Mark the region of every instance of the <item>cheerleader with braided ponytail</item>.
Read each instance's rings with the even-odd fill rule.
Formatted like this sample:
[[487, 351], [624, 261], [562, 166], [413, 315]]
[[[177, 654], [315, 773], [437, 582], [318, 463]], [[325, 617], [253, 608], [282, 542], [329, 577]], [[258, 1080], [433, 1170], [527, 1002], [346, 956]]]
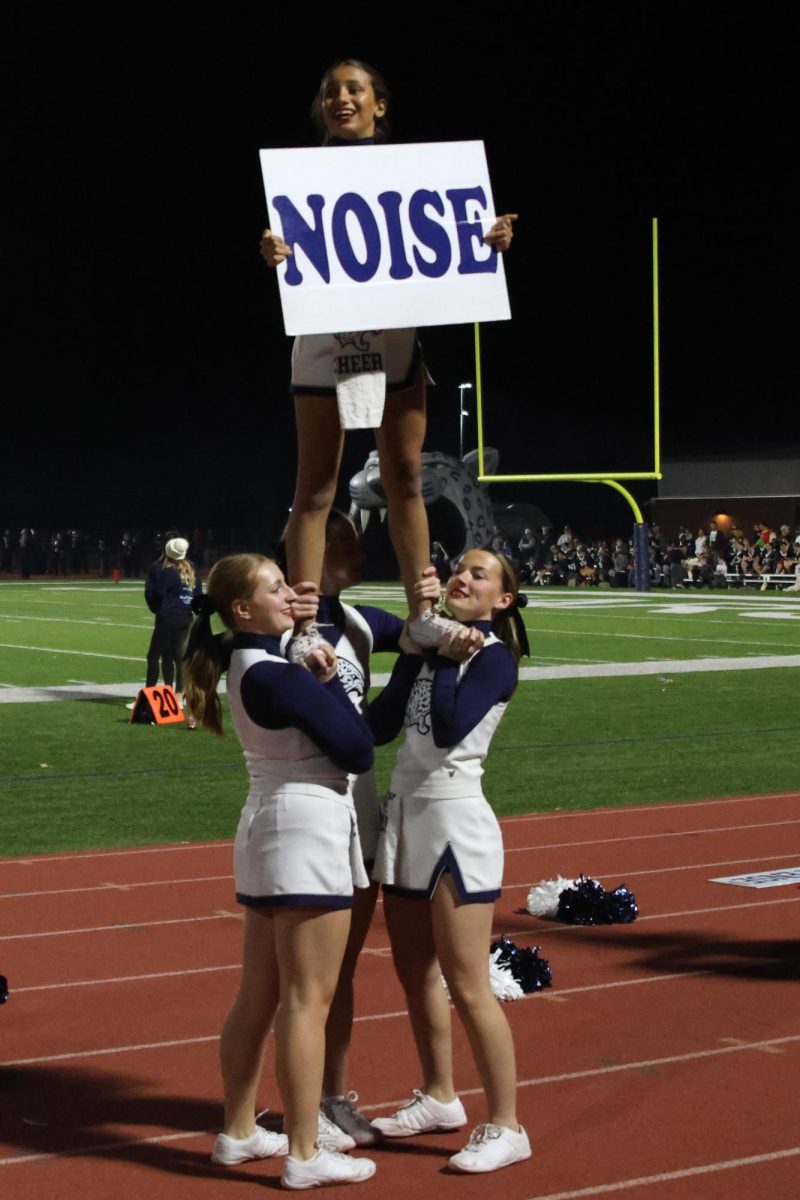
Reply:
[[[222, 558], [212, 569], [190, 636], [185, 659], [186, 701], [192, 714], [216, 735], [223, 731], [217, 685], [226, 670], [229, 708], [250, 776], [250, 788], [233, 847], [237, 900], [245, 906], [243, 969], [239, 992], [223, 1028], [219, 1049], [225, 1094], [225, 1121], [211, 1158], [223, 1166], [287, 1153], [281, 1179], [286, 1188], [300, 1188], [365, 1180], [375, 1173], [373, 1161], [351, 1158], [326, 1147], [319, 1119], [327, 1015], [348, 938], [354, 887], [367, 887], [348, 775], [366, 772], [373, 763], [373, 737], [338, 680], [335, 653], [328, 645], [319, 649], [308, 668], [287, 663], [280, 650], [280, 638], [299, 620], [315, 616], [316, 597], [288, 587], [276, 563], [253, 553]], [[286, 1136], [256, 1126], [256, 1101], [266, 1037], [275, 1020], [277, 1080], [284, 1107]], [[229, 632], [215, 636], [209, 620], [216, 612]]]

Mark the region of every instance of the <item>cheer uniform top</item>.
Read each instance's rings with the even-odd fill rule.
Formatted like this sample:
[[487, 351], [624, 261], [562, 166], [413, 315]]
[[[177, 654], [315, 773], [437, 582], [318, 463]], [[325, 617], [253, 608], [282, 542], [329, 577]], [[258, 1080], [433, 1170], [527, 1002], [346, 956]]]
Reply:
[[243, 750], [250, 779], [248, 799], [242, 812], [233, 848], [237, 901], [250, 906], [352, 907], [353, 886], [367, 886], [348, 774], [359, 774], [370, 769], [374, 760], [373, 736], [347, 696], [338, 677], [322, 685], [306, 669], [288, 663], [281, 655], [278, 636], [237, 633], [227, 676], [228, 697], [234, 726]]
[[374, 873], [387, 890], [411, 897], [431, 898], [442, 874], [449, 870], [462, 902], [490, 902], [500, 895], [504, 855], [499, 825], [481, 790], [484, 758], [517, 681], [516, 665], [509, 651], [491, 632], [491, 622], [475, 622], [486, 638], [485, 645], [464, 664], [434, 654], [399, 658], [388, 686], [366, 714], [378, 745], [387, 742], [403, 727], [406, 734], [382, 811], [382, 825]]
[[[296, 396], [308, 394], [337, 396], [342, 428], [371, 428], [381, 426], [385, 394], [410, 388], [423, 362], [416, 329], [403, 329], [354, 331], [331, 334], [300, 335], [293, 341], [291, 391]], [[353, 141], [332, 137], [326, 145], [356, 147], [376, 144], [374, 137]]]

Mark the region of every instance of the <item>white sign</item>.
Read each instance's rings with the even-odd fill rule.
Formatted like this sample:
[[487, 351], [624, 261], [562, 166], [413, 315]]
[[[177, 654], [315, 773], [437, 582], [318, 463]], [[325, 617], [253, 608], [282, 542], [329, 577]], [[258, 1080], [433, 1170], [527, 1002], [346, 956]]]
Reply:
[[333, 333], [368, 328], [385, 329], [510, 319], [510, 313], [502, 257], [481, 240], [495, 221], [495, 213], [483, 142], [469, 142], [310, 148], [260, 151], [271, 229], [290, 245], [294, 253], [277, 271], [287, 334]]
[[738, 886], [760, 889], [795, 884], [800, 886], [800, 866], [755, 873], [745, 874], [736, 876], [711, 879], [710, 882], [716, 882]]

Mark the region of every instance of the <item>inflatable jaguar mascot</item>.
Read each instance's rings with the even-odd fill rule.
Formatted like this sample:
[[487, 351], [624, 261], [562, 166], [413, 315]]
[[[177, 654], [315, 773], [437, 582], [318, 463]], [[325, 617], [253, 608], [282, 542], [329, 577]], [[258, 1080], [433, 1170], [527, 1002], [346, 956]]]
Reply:
[[[440, 542], [449, 557], [456, 558], [468, 548], [488, 546], [491, 542], [494, 518], [488, 486], [478, 481], [478, 451], [473, 449], [460, 461], [455, 457], [435, 451], [422, 453], [422, 492], [428, 515], [431, 540]], [[372, 557], [371, 550], [379, 551], [379, 541], [389, 542], [385, 529], [381, 535], [375, 527], [380, 527], [386, 514], [386, 496], [382, 485], [377, 451], [371, 451], [363, 469], [351, 478], [349, 486], [351, 501], [350, 515], [362, 529], [368, 555]], [[499, 455], [496, 450], [487, 448], [484, 452], [485, 474], [496, 473]], [[379, 521], [371, 520], [374, 513], [379, 515]]]

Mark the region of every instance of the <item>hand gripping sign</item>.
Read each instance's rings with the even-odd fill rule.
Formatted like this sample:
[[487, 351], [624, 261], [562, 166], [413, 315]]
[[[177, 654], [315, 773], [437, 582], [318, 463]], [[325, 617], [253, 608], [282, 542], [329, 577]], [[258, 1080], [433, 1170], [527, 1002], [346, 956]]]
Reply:
[[271, 229], [290, 245], [294, 253], [277, 269], [286, 334], [317, 334], [369, 328], [386, 329], [510, 319], [510, 313], [502, 257], [482, 242], [494, 222], [495, 214], [483, 142], [466, 142], [359, 146], [260, 151]]

